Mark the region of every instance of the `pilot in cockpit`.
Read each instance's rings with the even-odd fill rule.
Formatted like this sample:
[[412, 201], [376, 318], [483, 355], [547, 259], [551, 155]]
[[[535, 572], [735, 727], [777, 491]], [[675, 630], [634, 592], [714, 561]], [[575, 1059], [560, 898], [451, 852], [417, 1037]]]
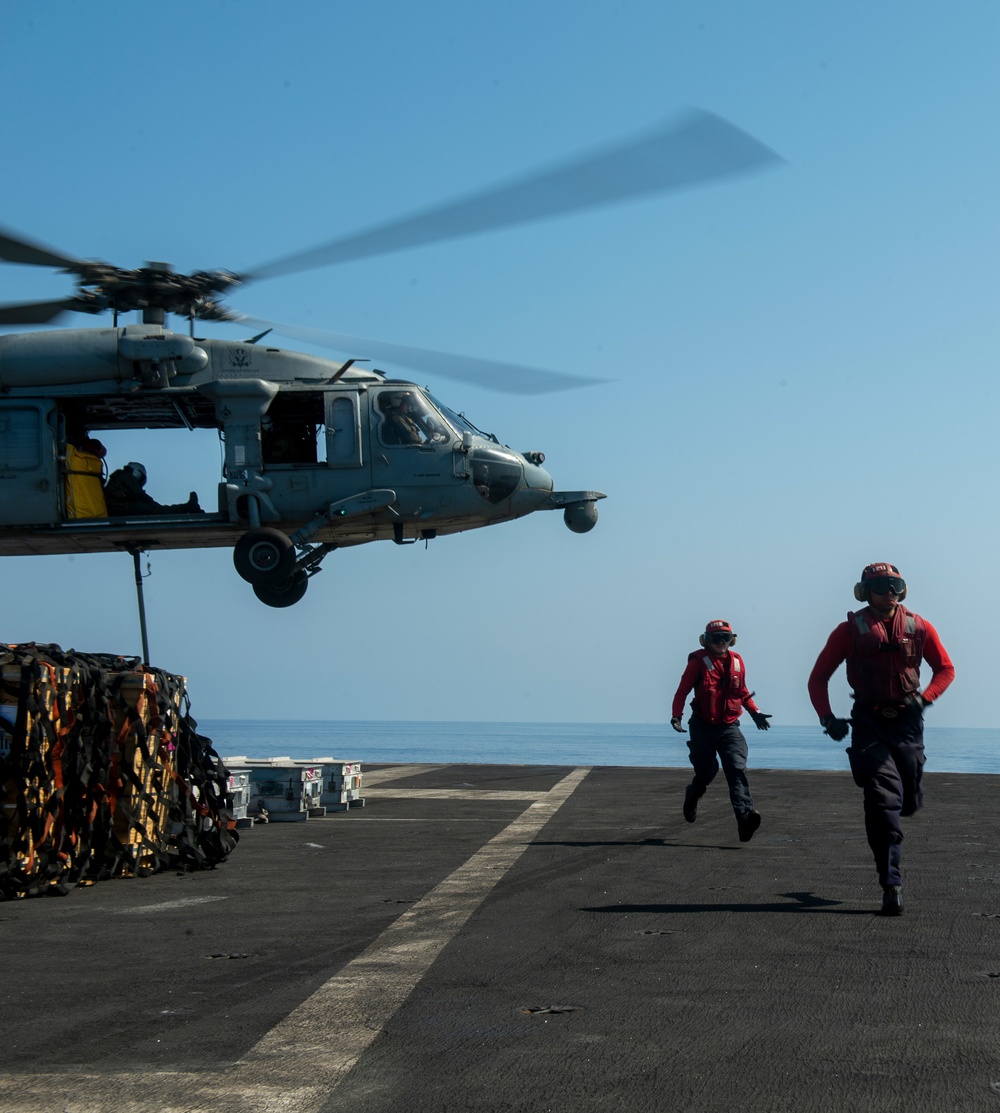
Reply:
[[447, 427], [439, 415], [418, 392], [405, 391], [383, 394], [380, 405], [385, 415], [381, 430], [384, 443], [399, 445], [443, 445], [450, 439]]
[[383, 437], [387, 443], [403, 445], [422, 445], [426, 441], [420, 427], [411, 415], [412, 397], [409, 392], [391, 396], [382, 428]]

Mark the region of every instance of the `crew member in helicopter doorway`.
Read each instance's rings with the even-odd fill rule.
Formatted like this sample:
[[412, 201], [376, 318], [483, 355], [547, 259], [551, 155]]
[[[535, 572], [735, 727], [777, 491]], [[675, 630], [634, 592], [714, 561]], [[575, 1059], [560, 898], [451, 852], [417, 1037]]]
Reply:
[[[809, 696], [826, 734], [838, 742], [851, 730], [851, 744], [847, 751], [854, 782], [863, 789], [865, 829], [883, 891], [882, 916], [902, 915], [901, 844], [903, 840], [900, 818], [913, 815], [922, 805], [921, 781], [924, 763], [923, 712], [953, 682], [955, 670], [932, 624], [901, 605], [906, 595], [906, 584], [895, 565], [881, 562], [867, 565], [854, 589], [855, 598], [868, 606], [851, 614], [832, 632], [814, 667], [808, 682]], [[850, 720], [833, 716], [827, 684], [839, 665], [844, 661], [854, 701]], [[933, 672], [929, 685], [920, 693], [920, 666], [925, 657]]]
[[759, 730], [768, 730], [770, 715], [760, 713], [746, 684], [745, 666], [741, 656], [732, 649], [737, 639], [729, 622], [719, 619], [709, 622], [699, 639], [702, 648], [689, 654], [688, 661], [673, 699], [671, 725], [675, 731], [684, 732], [682, 717], [686, 696], [694, 690], [688, 727], [690, 734], [688, 749], [695, 776], [685, 791], [683, 814], [688, 823], [695, 823], [699, 801], [718, 772], [720, 760], [728, 785], [740, 842], [748, 842], [761, 825], [761, 816], [755, 809], [746, 774], [748, 746], [738, 723], [743, 711], [747, 710]]
[[150, 515], [203, 513], [195, 492], [191, 492], [188, 500], [185, 504], [166, 505], [158, 504], [144, 489], [147, 477], [144, 465], [133, 461], [112, 473], [105, 486], [105, 497], [109, 516]]

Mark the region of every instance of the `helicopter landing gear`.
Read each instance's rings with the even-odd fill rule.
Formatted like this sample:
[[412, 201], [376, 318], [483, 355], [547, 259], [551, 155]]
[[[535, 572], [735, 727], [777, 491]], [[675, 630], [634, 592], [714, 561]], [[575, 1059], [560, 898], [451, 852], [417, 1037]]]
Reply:
[[309, 576], [304, 570], [298, 569], [289, 576], [280, 580], [253, 584], [253, 592], [259, 600], [270, 607], [281, 608], [289, 607], [300, 601], [306, 592], [308, 586]]
[[279, 608], [292, 606], [303, 598], [310, 578], [319, 571], [322, 560], [339, 546], [333, 542], [313, 545], [296, 544], [281, 531], [266, 527], [248, 530], [237, 542], [233, 556], [235, 567], [242, 578], [250, 583], [257, 598], [268, 606]]
[[291, 577], [296, 564], [296, 555], [294, 545], [287, 535], [276, 529], [267, 526], [249, 530], [239, 539], [234, 549], [233, 559], [236, 570], [241, 577], [255, 587], [268, 585], [287, 580]]

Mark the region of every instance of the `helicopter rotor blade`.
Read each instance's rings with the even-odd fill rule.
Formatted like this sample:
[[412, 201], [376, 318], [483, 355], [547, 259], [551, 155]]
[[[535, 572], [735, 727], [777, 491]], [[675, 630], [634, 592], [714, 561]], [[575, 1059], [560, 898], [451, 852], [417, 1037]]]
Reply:
[[66, 255], [56, 250], [28, 240], [0, 227], [0, 259], [14, 263], [54, 267], [81, 274], [88, 265], [84, 262]]
[[692, 109], [685, 115], [629, 141], [601, 149], [481, 193], [355, 234], [251, 269], [240, 277], [250, 281], [336, 264], [608, 204], [668, 190], [686, 187], [783, 161], [780, 156], [753, 137], [722, 118], [702, 110]]
[[602, 384], [607, 380], [551, 371], [498, 361], [446, 353], [338, 333], [264, 321], [242, 316], [241, 321], [254, 327], [267, 327], [290, 338], [328, 348], [360, 360], [374, 360], [414, 372], [445, 378], [502, 392], [525, 395], [555, 392]]
[[80, 305], [75, 298], [47, 302], [25, 303], [15, 303], [0, 305], [0, 326], [14, 325], [12, 326], [44, 324], [50, 323], [67, 312], [80, 310]]

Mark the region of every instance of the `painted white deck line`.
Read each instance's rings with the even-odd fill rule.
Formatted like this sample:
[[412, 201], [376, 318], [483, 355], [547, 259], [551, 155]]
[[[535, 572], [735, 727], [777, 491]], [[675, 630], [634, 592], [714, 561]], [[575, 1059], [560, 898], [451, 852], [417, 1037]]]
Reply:
[[223, 1070], [202, 1072], [139, 1072], [0, 1075], [0, 1108], [15, 1113], [232, 1113], [317, 1113], [425, 975], [430, 966], [591, 770], [583, 767], [573, 770], [444, 880], [391, 924], [372, 944], [260, 1039], [241, 1060]]
[[455, 788], [451, 789], [441, 788], [422, 789], [416, 788], [378, 788], [377, 795], [379, 800], [391, 799], [468, 800], [498, 800], [502, 801], [521, 800], [543, 800], [550, 794], [544, 791], [526, 790], [498, 790], [467, 788]]
[[389, 768], [369, 771], [365, 769], [362, 774], [362, 785], [365, 790], [371, 787], [390, 781], [401, 779], [430, 771], [447, 768], [446, 764], [433, 765], [423, 764], [407, 764], [394, 766]]

